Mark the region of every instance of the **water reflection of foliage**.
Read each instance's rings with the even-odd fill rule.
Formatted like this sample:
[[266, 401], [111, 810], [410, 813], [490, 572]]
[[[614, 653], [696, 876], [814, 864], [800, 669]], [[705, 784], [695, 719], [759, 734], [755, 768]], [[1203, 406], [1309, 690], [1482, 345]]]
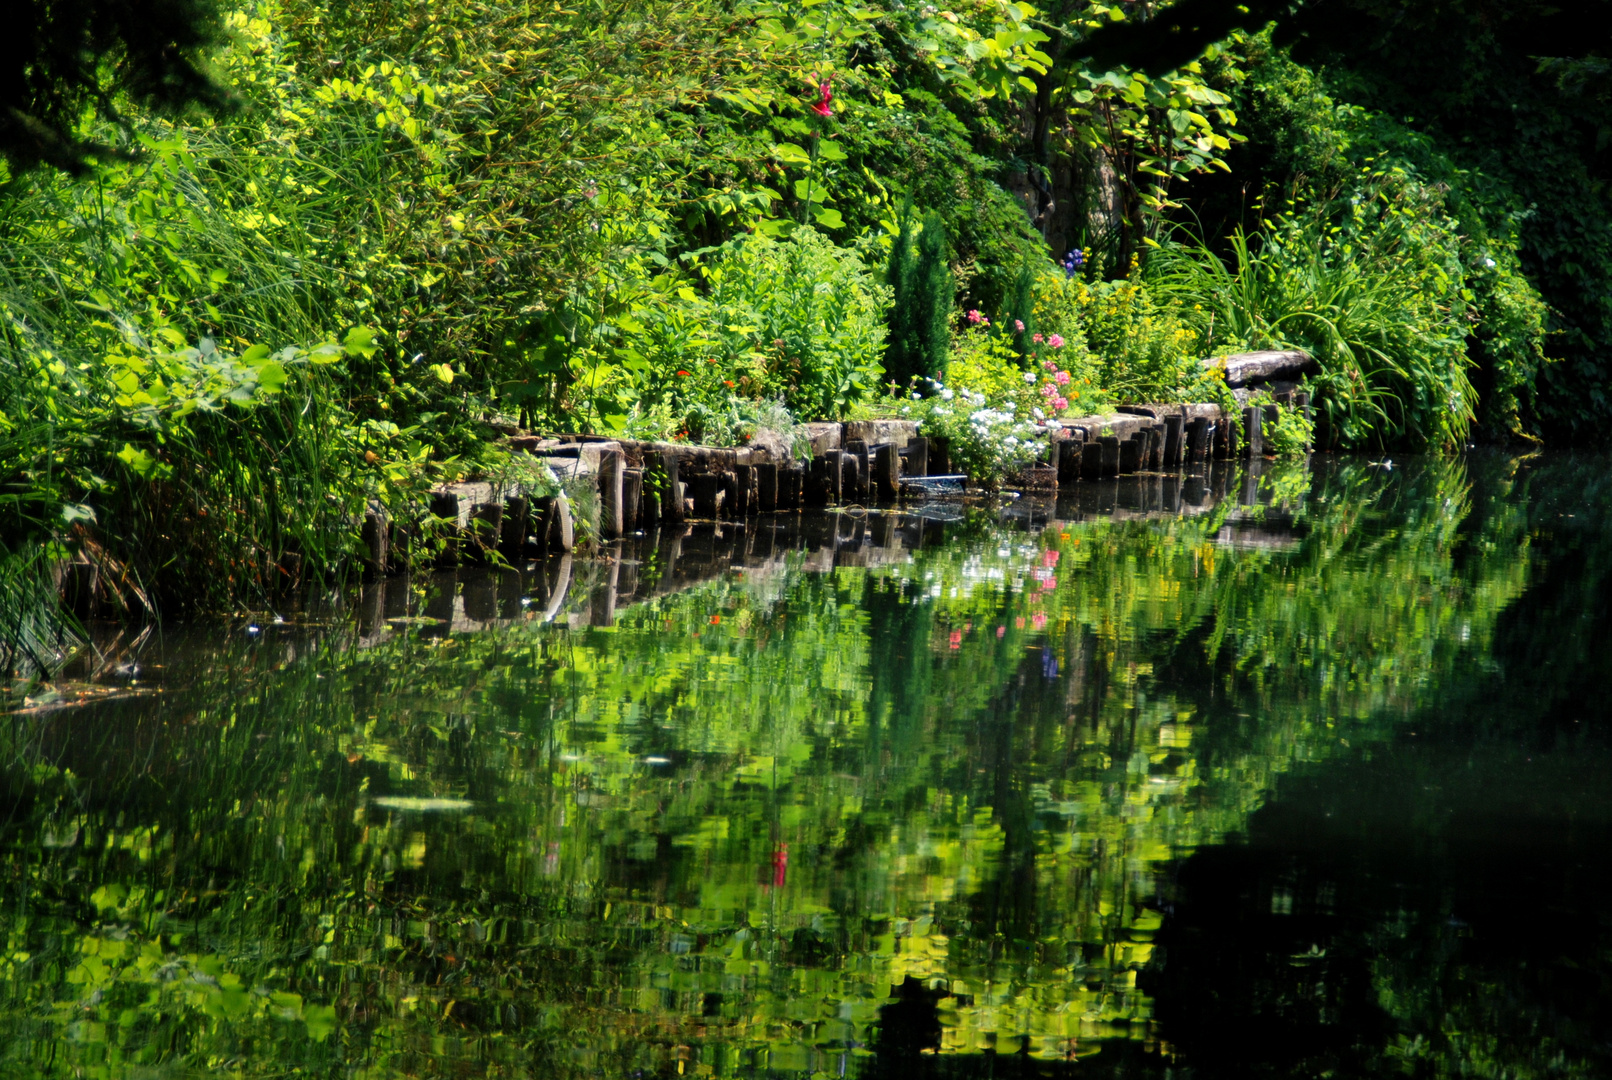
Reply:
[[361, 1063], [384, 1072], [431, 1072], [450, 1059], [557, 1075], [621, 1075], [639, 1069], [834, 1071], [866, 1054], [878, 1008], [908, 975], [941, 988], [942, 1049], [1083, 1056], [1108, 1039], [1154, 1039], [1135, 973], [1150, 960], [1156, 873], [1179, 854], [1239, 830], [1282, 770], [1378, 735], [1441, 689], [1528, 577], [1526, 516], [1495, 499], [1474, 507], [1460, 464], [1434, 461], [1409, 470], [1328, 469], [1286, 514], [1303, 540], [1290, 550], [1217, 545], [1226, 514], [1149, 523], [1096, 520], [1037, 535], [976, 523], [954, 542], [887, 569], [728, 578], [629, 610], [615, 627], [573, 632], [531, 628], [316, 651], [278, 671], [145, 705], [8, 731], [6, 784], [17, 808], [6, 842], [11, 879], [1, 1020], [13, 1060], [45, 1072], [231, 1058], [260, 1073]]

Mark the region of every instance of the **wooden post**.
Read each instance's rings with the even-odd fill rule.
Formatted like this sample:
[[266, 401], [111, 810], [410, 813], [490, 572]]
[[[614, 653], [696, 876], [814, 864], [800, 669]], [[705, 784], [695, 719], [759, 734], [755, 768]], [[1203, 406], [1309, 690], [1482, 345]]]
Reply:
[[1210, 424], [1206, 418], [1196, 417], [1188, 424], [1185, 432], [1188, 458], [1192, 463], [1201, 462], [1207, 458], [1209, 450]]
[[779, 467], [775, 463], [764, 462], [753, 466], [756, 482], [757, 503], [756, 509], [761, 512], [775, 511], [780, 504], [779, 493]]
[[914, 437], [908, 440], [907, 448], [907, 472], [909, 476], [922, 477], [928, 476], [929, 439], [922, 437]]
[[1178, 468], [1181, 463], [1182, 453], [1183, 417], [1178, 414], [1170, 414], [1165, 417], [1164, 467], [1168, 469]]
[[661, 519], [672, 524], [680, 523], [686, 519], [679, 471], [679, 462], [676, 455], [668, 451], [662, 454], [662, 465], [664, 474], [661, 495]]
[[459, 560], [459, 496], [452, 492], [437, 492], [432, 494], [429, 504], [429, 513], [447, 523], [443, 527], [444, 545], [438, 558], [438, 565], [443, 568], [457, 567]]
[[1087, 480], [1094, 480], [1100, 478], [1102, 474], [1102, 447], [1096, 442], [1087, 442], [1082, 445], [1081, 468], [1081, 478]]
[[1145, 436], [1138, 432], [1119, 443], [1119, 451], [1118, 472], [1125, 474], [1134, 473], [1140, 468]]
[[[387, 573], [389, 561], [389, 522], [384, 510], [377, 506], [366, 513], [361, 528], [361, 540], [365, 551], [364, 564], [368, 577], [381, 577]], [[88, 589], [84, 595], [90, 595]]]
[[887, 500], [894, 500], [899, 495], [899, 449], [893, 444], [882, 444], [877, 449], [877, 492], [880, 497]]
[[844, 442], [843, 453], [854, 461], [856, 466], [856, 477], [853, 485], [842, 489], [846, 499], [865, 503], [869, 497], [871, 488], [870, 477], [870, 450], [866, 440], [852, 439]]
[[623, 473], [623, 526], [626, 533], [638, 531], [641, 513], [643, 478], [643, 469], [625, 469]]
[[951, 475], [951, 465], [949, 455], [949, 439], [945, 437], [934, 437], [929, 440], [929, 470], [928, 475]]
[[530, 528], [530, 509], [528, 499], [524, 496], [516, 495], [506, 500], [499, 537], [499, 550], [506, 562], [517, 567], [525, 562], [525, 547]]
[[1100, 448], [1101, 473], [1105, 478], [1118, 475], [1121, 461], [1120, 440], [1115, 436], [1103, 436], [1098, 438], [1097, 443]]
[[1250, 406], [1243, 409], [1243, 419], [1247, 441], [1247, 450], [1249, 458], [1259, 458], [1263, 453], [1262, 425], [1263, 412], [1259, 407]]
[[734, 484], [732, 510], [735, 519], [742, 520], [755, 511], [754, 489], [755, 485], [753, 467], [739, 463], [733, 470]]
[[804, 503], [810, 506], [822, 506], [828, 504], [832, 495], [829, 460], [826, 453], [811, 460], [805, 479], [803, 495]]
[[1305, 446], [1306, 454], [1311, 450], [1314, 442], [1313, 435], [1313, 417], [1310, 392], [1306, 391], [1297, 391], [1294, 395], [1294, 406], [1301, 411], [1306, 421], [1311, 424], [1312, 438], [1310, 443]]
[[1057, 467], [1060, 486], [1070, 485], [1077, 481], [1080, 477], [1084, 445], [1079, 439], [1065, 439], [1056, 444], [1058, 451]]
[[619, 450], [604, 450], [600, 452], [599, 475], [600, 517], [600, 533], [606, 539], [616, 539], [623, 535], [623, 472], [625, 468], [625, 455]]
[[696, 516], [703, 519], [716, 519], [718, 512], [718, 497], [721, 487], [721, 477], [710, 472], [691, 476], [688, 480], [688, 488], [693, 500]]
[[643, 478], [639, 517], [640, 526], [647, 532], [657, 529], [661, 520], [662, 502], [663, 497], [657, 482], [657, 472], [646, 469], [642, 471]]
[[561, 552], [570, 552], [575, 546], [574, 524], [569, 499], [562, 492], [551, 498], [545, 528], [545, 535], [549, 537], [551, 548], [556, 545]]
[[1225, 431], [1225, 452], [1223, 456], [1228, 459], [1237, 459], [1239, 451], [1239, 441], [1238, 426], [1234, 421], [1234, 417], [1224, 414], [1220, 423]]

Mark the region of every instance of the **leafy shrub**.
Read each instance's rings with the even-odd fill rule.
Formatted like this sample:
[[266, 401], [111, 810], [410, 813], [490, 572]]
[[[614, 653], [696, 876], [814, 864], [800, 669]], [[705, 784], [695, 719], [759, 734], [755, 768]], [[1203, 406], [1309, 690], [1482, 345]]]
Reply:
[[1076, 375], [1089, 367], [1089, 359], [1077, 339], [1071, 343], [1055, 333], [1049, 336], [1036, 335], [1030, 346], [1036, 350], [1027, 360], [1020, 357], [1018, 342], [1027, 331], [1005, 330], [974, 309], [966, 314], [962, 329], [954, 338], [952, 360], [948, 367], [946, 384], [956, 391], [967, 391], [978, 396], [993, 409], [1002, 409], [1037, 420], [1068, 414], [1093, 405], [1094, 393]]
[[923, 435], [948, 439], [951, 466], [987, 488], [994, 488], [1005, 476], [1033, 464], [1046, 450], [1045, 432], [1056, 424], [1039, 422], [1011, 407], [992, 407], [984, 393], [966, 389], [956, 390], [935, 384], [936, 395], [908, 402], [900, 409], [902, 416], [918, 420]]
[[888, 290], [852, 250], [839, 248], [811, 229], [801, 228], [781, 242], [759, 234], [740, 237], [694, 265], [695, 278], [669, 273], [645, 284], [620, 322], [618, 395], [640, 416], [655, 413], [680, 419], [688, 436], [701, 439], [742, 401], [781, 400], [796, 416], [839, 417], [852, 402], [872, 396], [879, 387]]
[[[1205, 372], [1198, 360], [1198, 338], [1177, 304], [1160, 301], [1133, 262], [1129, 277], [1116, 281], [1088, 281], [1081, 277], [1045, 273], [1036, 284], [1036, 313], [1042, 327], [1054, 327], [1069, 340], [1082, 342], [1090, 359], [1083, 367], [1079, 381], [1100, 389], [1101, 397], [1124, 402], [1206, 400]], [[1092, 392], [1082, 385], [1082, 402]]]
[[1324, 206], [1287, 209], [1252, 242], [1239, 232], [1232, 240], [1234, 265], [1229, 266], [1203, 245], [1170, 245], [1155, 256], [1150, 271], [1155, 287], [1192, 315], [1200, 349], [1300, 347], [1313, 354], [1322, 368], [1314, 383], [1330, 443], [1348, 448], [1402, 443], [1449, 448], [1465, 440], [1474, 402], [1465, 343], [1469, 314], [1460, 259], [1460, 241], [1434, 193], [1396, 169], [1369, 181], [1336, 217]]

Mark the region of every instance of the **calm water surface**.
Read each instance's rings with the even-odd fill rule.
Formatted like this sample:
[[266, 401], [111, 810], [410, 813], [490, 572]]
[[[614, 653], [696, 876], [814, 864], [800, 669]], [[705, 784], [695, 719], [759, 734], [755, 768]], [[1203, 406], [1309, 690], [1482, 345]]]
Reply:
[[1086, 485], [1058, 507], [1021, 502], [998, 514], [797, 518], [626, 545], [619, 558], [398, 582], [297, 615], [104, 641], [77, 676], [0, 722], [0, 1075], [70, 1077], [1018, 1077], [1587, 1077], [1612, 1075], [1611, 460], [1475, 457], [1464, 461], [1316, 462], [1311, 469]]

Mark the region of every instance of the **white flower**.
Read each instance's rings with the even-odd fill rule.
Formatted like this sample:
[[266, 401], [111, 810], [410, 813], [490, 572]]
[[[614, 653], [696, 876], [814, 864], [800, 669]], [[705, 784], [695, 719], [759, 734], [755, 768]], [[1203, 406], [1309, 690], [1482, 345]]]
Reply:
[[943, 389], [940, 395], [943, 400], [951, 401], [955, 395], [951, 389]]
[[1041, 420], [1045, 419], [1045, 415], [1041, 409], [1038, 407], [1031, 410], [1037, 420]]
[[1032, 372], [1025, 372], [1023, 378], [1026, 384], [1033, 385], [1037, 380], [1037, 376]]

